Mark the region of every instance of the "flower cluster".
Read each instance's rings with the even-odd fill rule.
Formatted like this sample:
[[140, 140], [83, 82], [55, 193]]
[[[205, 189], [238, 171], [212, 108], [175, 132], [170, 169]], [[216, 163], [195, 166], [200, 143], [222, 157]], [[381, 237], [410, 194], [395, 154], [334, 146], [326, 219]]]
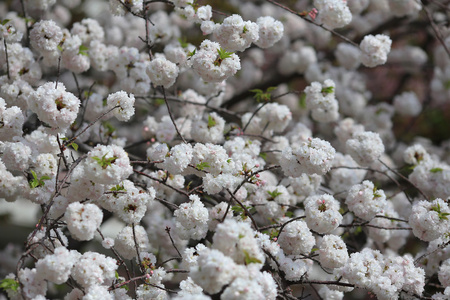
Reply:
[[80, 1], [33, 0], [0, 3], [0, 210], [7, 228], [21, 225], [16, 241], [25, 227], [31, 230], [22, 243], [10, 243], [0, 251], [0, 289], [11, 299], [224, 299], [292, 299], [296, 298], [339, 299], [361, 298], [362, 289], [379, 299], [450, 299], [450, 141], [447, 126], [450, 91], [450, 35], [448, 10], [436, 1], [396, 0], [388, 1], [352, 0], [276, 1], [212, 1], [208, 6], [193, 0], [148, 1], [134, 0]]

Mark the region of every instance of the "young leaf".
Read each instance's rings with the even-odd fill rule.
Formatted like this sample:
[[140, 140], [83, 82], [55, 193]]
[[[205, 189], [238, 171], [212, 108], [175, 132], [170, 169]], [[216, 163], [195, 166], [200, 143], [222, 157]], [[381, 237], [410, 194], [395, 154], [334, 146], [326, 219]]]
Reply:
[[275, 87], [268, 87], [265, 92], [259, 89], [255, 89], [249, 91], [256, 94], [252, 97], [254, 97], [258, 103], [261, 102], [267, 102], [271, 100], [271, 92], [277, 88]]
[[19, 282], [13, 279], [9, 278], [6, 278], [0, 281], [0, 288], [6, 291], [10, 289], [14, 291], [17, 291], [19, 287]]
[[80, 45], [78, 54], [85, 55], [83, 56], [88, 56], [87, 50], [88, 52], [89, 48], [83, 45]]
[[68, 145], [71, 146], [76, 152], [78, 149], [78, 144], [77, 144], [73, 142], [70, 144]]
[[436, 173], [441, 172], [444, 170], [441, 168], [433, 168], [429, 171], [432, 173]]
[[280, 191], [279, 193], [277, 189], [275, 189], [275, 190], [271, 192], [269, 191], [266, 192], [272, 197], [268, 200], [273, 200], [278, 196], [282, 194]]
[[106, 158], [106, 155], [108, 154], [104, 154], [101, 158], [94, 156], [91, 158], [93, 159], [104, 169], [105, 169], [109, 166], [111, 166], [111, 164], [115, 162], [115, 160], [119, 157], [114, 156], [109, 158]]
[[321, 91], [321, 93], [327, 95], [325, 94], [329, 94], [333, 93], [334, 89], [335, 88], [331, 86], [329, 87], [323, 87]]
[[188, 47], [189, 44], [187, 42], [185, 38], [181, 39], [183, 38], [178, 38], [178, 40], [180, 44], [181, 47], [184, 48]]
[[208, 118], [208, 129], [209, 129], [215, 126], [216, 124], [216, 123], [215, 119], [210, 116], [212, 115], [209, 115]]
[[247, 265], [251, 263], [262, 263], [261, 260], [258, 259], [254, 257], [251, 257], [247, 251], [245, 250], [243, 250], [245, 257], [245, 265]]
[[233, 52], [228, 52], [225, 50], [221, 48], [220, 47], [217, 51], [219, 55], [219, 57], [214, 61], [214, 65], [216, 66], [220, 66], [223, 60], [232, 56]]
[[307, 105], [306, 107], [306, 95], [304, 92], [299, 98], [299, 104], [300, 108], [305, 109], [306, 109]]
[[196, 165], [196, 167], [197, 169], [202, 171], [203, 170], [206, 168], [208, 168], [211, 166], [206, 162], [202, 162]]

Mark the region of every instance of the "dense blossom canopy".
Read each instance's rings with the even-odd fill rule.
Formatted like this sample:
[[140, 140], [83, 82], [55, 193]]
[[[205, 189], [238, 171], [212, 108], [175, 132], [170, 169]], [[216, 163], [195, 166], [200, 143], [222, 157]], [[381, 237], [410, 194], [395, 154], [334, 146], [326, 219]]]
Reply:
[[0, 246], [0, 287], [9, 299], [179, 299], [226, 299], [360, 299], [366, 296], [381, 299], [450, 299], [450, 135], [448, 130], [450, 89], [450, 0], [387, 0], [207, 1], [182, 0], [156, 1], [130, 0], [15, 0], [0, 2], [0, 210], [5, 228]]

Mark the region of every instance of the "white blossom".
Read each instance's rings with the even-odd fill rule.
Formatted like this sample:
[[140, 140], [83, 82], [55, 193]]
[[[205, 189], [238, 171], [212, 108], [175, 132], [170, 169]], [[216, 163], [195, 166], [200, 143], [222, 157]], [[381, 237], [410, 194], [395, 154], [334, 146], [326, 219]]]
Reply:
[[360, 44], [361, 54], [361, 63], [367, 67], [373, 67], [384, 64], [387, 60], [387, 56], [390, 51], [392, 42], [388, 36], [381, 34], [375, 36], [371, 35], [366, 35]]

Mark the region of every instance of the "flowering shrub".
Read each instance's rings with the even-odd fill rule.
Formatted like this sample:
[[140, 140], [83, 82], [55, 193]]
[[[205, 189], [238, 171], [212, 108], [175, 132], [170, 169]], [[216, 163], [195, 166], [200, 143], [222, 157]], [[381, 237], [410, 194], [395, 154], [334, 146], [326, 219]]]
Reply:
[[[0, 209], [12, 207], [11, 214], [35, 212], [28, 234], [15, 243], [4, 232], [0, 252], [0, 299], [189, 299], [360, 299], [374, 296], [378, 299], [450, 299], [450, 136], [448, 132], [450, 85], [450, 0], [314, 0], [282, 1], [106, 0], [18, 0], [0, 2]], [[7, 225], [14, 228], [15, 217]]]

